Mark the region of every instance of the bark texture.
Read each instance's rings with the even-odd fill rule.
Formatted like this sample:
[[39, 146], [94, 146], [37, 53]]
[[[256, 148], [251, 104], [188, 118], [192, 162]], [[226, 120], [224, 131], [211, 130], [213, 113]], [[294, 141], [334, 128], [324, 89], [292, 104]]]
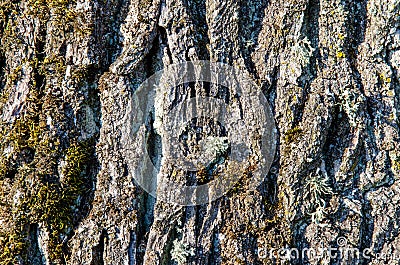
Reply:
[[[192, 0], [0, 0], [0, 6], [0, 142], [0, 264], [276, 264], [282, 262], [290, 264], [397, 264], [400, 256], [400, 137], [400, 0], [280, 0], [276, 1]], [[249, 176], [244, 176], [238, 185], [225, 196], [207, 205], [182, 207], [155, 200], [134, 183], [133, 177], [140, 175], [143, 151], [148, 149], [152, 162], [159, 166], [161, 179], [170, 179], [178, 183], [207, 181], [210, 176], [176, 170], [173, 161], [161, 159], [162, 144], [160, 135], [167, 133], [156, 127], [154, 113], [164, 114], [188, 95], [205, 95], [220, 98], [231, 104], [235, 99], [228, 89], [197, 86], [182, 86], [160, 91], [164, 99], [156, 105], [139, 136], [132, 137], [125, 121], [135, 115], [135, 91], [147, 77], [168, 65], [191, 60], [208, 60], [238, 66], [249, 72], [267, 97], [272, 107], [278, 132], [277, 152], [271, 170], [257, 190], [247, 190]], [[340, 237], [346, 238], [348, 247], [373, 250], [372, 258], [324, 257], [284, 260], [259, 253], [274, 248], [317, 248], [322, 245], [336, 247]], [[209, 127], [215, 136], [225, 136], [215, 123], [199, 119], [194, 127]]]

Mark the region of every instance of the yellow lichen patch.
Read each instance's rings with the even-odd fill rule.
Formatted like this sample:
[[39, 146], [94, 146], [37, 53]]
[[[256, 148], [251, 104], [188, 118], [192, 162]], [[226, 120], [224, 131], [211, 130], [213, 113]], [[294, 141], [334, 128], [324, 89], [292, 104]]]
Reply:
[[387, 76], [383, 73], [382, 72], [379, 76], [380, 80], [385, 83], [391, 83], [391, 78], [389, 77], [385, 77]]
[[387, 96], [390, 97], [394, 97], [395, 95], [395, 94], [394, 90], [388, 90], [387, 92]]
[[398, 159], [393, 160], [393, 164], [392, 166], [394, 170], [399, 171], [400, 171], [400, 157], [396, 158]]
[[197, 183], [201, 185], [202, 184], [206, 183], [208, 179], [208, 173], [206, 168], [204, 167], [202, 168], [198, 171], [196, 175]]
[[297, 127], [294, 128], [289, 130], [283, 135], [285, 135], [284, 139], [286, 144], [288, 144], [296, 140], [302, 135], [303, 131], [301, 128]]
[[336, 54], [336, 57], [340, 59], [341, 58], [345, 58], [345, 56], [344, 52], [340, 51], [339, 50]]

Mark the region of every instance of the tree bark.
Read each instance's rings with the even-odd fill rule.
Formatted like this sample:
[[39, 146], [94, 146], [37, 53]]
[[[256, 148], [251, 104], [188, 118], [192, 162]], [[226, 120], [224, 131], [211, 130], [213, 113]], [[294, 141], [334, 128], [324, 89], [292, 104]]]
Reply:
[[[400, 142], [399, 138], [400, 88], [400, 1], [356, 0], [239, 1], [229, 0], [22, 0], [18, 1], [0, 0], [0, 93], [0, 150], [0, 264], [279, 264], [397, 264], [400, 256]], [[172, 107], [189, 95], [205, 95], [225, 100], [229, 106], [236, 98], [227, 87], [180, 86], [158, 90], [162, 104], [156, 101], [140, 135], [134, 137], [126, 120], [135, 119], [137, 105], [135, 94], [141, 83], [156, 72], [172, 64], [199, 60], [224, 63], [245, 69], [260, 88], [271, 106], [278, 134], [276, 155], [270, 170], [256, 190], [249, 190], [249, 179], [245, 177], [226, 195], [210, 203], [196, 206], [181, 206], [152, 198], [133, 180], [141, 175], [145, 150], [150, 154], [151, 162], [158, 165], [158, 178], [175, 181], [179, 184], [198, 181], [202, 172], [190, 173], [174, 169], [174, 161], [162, 158], [162, 135], [170, 132], [157, 129], [155, 113], [161, 113], [161, 120]], [[301, 250], [322, 247], [360, 249], [360, 257], [323, 255], [313, 258], [309, 255], [288, 259], [276, 252], [281, 248]], [[216, 124], [206, 120], [198, 120], [195, 126], [213, 128], [218, 136], [224, 136]], [[368, 258], [361, 254], [366, 248], [372, 251]]]

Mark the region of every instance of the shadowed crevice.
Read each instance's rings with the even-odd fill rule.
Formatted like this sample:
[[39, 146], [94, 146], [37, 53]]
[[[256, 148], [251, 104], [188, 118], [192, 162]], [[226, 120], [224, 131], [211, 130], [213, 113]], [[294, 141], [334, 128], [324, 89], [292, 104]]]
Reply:
[[194, 34], [195, 32], [194, 39], [195, 47], [198, 52], [199, 60], [210, 60], [210, 55], [207, 46], [210, 42], [208, 35], [208, 25], [206, 21], [206, 1], [192, 0], [182, 0], [184, 6], [185, 6], [191, 20], [194, 25]]
[[104, 259], [103, 259], [106, 241], [108, 240], [108, 235], [106, 230], [104, 229], [101, 233], [98, 245], [94, 246], [92, 249], [92, 260], [90, 264], [91, 265], [104, 265]]
[[293, 128], [297, 126], [302, 120], [305, 107], [310, 91], [310, 84], [314, 81], [318, 74], [317, 66], [319, 62], [320, 58], [319, 49], [319, 40], [320, 28], [319, 24], [320, 8], [320, 4], [319, 0], [310, 0], [305, 9], [304, 14], [304, 18], [301, 31], [301, 34], [310, 41], [312, 48], [315, 49], [311, 55], [309, 63], [303, 71], [304, 73], [298, 79], [299, 84], [302, 88], [302, 94], [298, 97], [299, 103], [293, 111], [294, 120], [293, 123]]
[[46, 263], [45, 259], [42, 252], [40, 248], [38, 237], [39, 230], [38, 229], [38, 224], [31, 224], [30, 226], [29, 224], [28, 235], [28, 243], [29, 241], [28, 255], [30, 264], [35, 265], [45, 265]]
[[107, 0], [105, 1], [98, 1], [98, 3], [95, 7], [95, 21], [93, 30], [91, 33], [91, 44], [95, 47], [89, 50], [92, 53], [88, 55], [97, 59], [100, 63], [98, 67], [101, 72], [107, 71], [110, 65], [115, 61], [122, 51], [122, 41], [120, 29], [121, 26], [124, 22], [129, 10], [129, 1], [125, 0]]
[[256, 75], [255, 78], [258, 79], [256, 67], [252, 59], [252, 54], [258, 44], [258, 37], [263, 25], [262, 22], [264, 19], [265, 13], [265, 9], [270, 1], [264, 0], [256, 0], [254, 1], [240, 1], [240, 5], [238, 17], [239, 17], [239, 34], [238, 38], [239, 43], [240, 51], [245, 63], [247, 69], [249, 73]]

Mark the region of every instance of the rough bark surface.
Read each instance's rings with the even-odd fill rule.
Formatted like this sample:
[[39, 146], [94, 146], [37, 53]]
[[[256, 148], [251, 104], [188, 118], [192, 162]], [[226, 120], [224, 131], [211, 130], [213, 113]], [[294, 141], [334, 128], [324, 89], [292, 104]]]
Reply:
[[[290, 264], [398, 264], [400, 255], [400, 134], [400, 0], [281, 0], [275, 1], [193, 0], [0, 0], [0, 123], [0, 264], [276, 264], [282, 262]], [[277, 150], [271, 170], [257, 190], [247, 190], [249, 179], [244, 176], [238, 185], [223, 197], [206, 205], [185, 207], [155, 200], [134, 183], [133, 177], [140, 175], [143, 151], [148, 149], [152, 161], [160, 167], [159, 177], [182, 183], [199, 181], [201, 172], [189, 173], [174, 169], [174, 161], [161, 159], [161, 135], [167, 133], [155, 125], [157, 118], [151, 113], [141, 135], [133, 138], [125, 121], [135, 115], [135, 91], [147, 77], [171, 64], [197, 60], [208, 60], [238, 66], [248, 71], [271, 103], [278, 132]], [[346, 238], [348, 247], [373, 250], [372, 258], [324, 257], [285, 260], [267, 255], [260, 255], [260, 251], [283, 248], [337, 247], [340, 237]], [[165, 97], [153, 107], [161, 116], [187, 96], [205, 95], [223, 99], [230, 105], [235, 99], [229, 90], [216, 87], [180, 86], [158, 92]], [[199, 120], [195, 126], [211, 128], [217, 136], [224, 136], [211, 121]]]

